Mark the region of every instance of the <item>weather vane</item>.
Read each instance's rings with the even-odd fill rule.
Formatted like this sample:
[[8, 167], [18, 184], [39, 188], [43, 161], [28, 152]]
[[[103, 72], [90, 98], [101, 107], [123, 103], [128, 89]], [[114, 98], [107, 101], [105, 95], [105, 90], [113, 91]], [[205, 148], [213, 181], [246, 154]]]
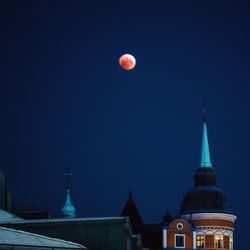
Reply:
[[70, 185], [70, 176], [72, 176], [72, 173], [68, 168], [65, 174], [64, 174], [67, 178], [67, 182], [66, 185], [68, 191], [70, 188], [69, 189]]

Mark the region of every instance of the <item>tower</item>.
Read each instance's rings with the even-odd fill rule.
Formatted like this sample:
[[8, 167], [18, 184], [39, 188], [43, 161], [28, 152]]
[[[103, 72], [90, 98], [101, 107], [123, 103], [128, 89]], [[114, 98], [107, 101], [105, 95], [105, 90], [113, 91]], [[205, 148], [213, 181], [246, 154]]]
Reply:
[[211, 162], [207, 129], [206, 118], [204, 113], [203, 120], [202, 142], [201, 151], [201, 158], [199, 167], [196, 170], [194, 177], [194, 186], [184, 195], [178, 217], [171, 222], [168, 227], [163, 227], [163, 249], [174, 248], [194, 249], [199, 248], [208, 250], [225, 249], [233, 250], [233, 241], [234, 223], [237, 217], [232, 213], [230, 205], [224, 193], [217, 185], [215, 172]]

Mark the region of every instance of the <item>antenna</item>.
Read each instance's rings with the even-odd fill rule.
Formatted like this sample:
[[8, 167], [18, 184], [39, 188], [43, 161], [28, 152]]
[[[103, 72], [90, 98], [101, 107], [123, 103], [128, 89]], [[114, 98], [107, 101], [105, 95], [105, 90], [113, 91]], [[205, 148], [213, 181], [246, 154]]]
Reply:
[[206, 117], [207, 109], [206, 100], [206, 96], [204, 92], [203, 94], [203, 122], [206, 122]]

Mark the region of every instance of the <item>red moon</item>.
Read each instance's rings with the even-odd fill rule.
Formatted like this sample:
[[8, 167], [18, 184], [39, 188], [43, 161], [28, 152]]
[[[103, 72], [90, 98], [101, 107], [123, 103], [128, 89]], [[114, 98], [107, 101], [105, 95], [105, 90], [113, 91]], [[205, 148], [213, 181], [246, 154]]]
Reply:
[[122, 69], [127, 70], [131, 70], [135, 67], [136, 63], [136, 61], [134, 57], [135, 56], [133, 56], [129, 54], [126, 54], [122, 55], [119, 59], [119, 65], [120, 65]]

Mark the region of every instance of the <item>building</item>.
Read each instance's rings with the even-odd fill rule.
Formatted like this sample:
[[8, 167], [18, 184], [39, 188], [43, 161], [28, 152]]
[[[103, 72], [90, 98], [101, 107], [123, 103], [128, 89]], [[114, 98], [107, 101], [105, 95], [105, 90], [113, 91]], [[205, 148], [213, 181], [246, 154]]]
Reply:
[[[132, 227], [128, 217], [115, 217], [81, 218], [74, 218], [74, 214], [75, 210], [70, 200], [69, 192], [67, 192], [65, 204], [62, 209], [63, 214], [63, 218], [35, 219], [32, 215], [32, 219], [21, 218], [17, 215], [8, 212], [0, 209], [0, 248], [1, 250], [1, 245], [6, 246], [5, 242], [1, 237], [1, 227], [8, 232], [10, 240], [17, 233], [17, 237], [25, 237], [25, 231], [36, 235], [29, 238], [34, 242], [38, 241], [44, 237], [48, 237], [54, 239], [73, 242], [92, 250], [124, 250], [142, 250], [143, 246], [141, 236], [133, 233]], [[17, 249], [17, 245], [11, 244], [11, 240], [7, 244], [13, 246], [11, 249]], [[17, 230], [17, 231], [7, 231], [9, 228]], [[38, 246], [32, 245], [33, 249]], [[19, 230], [23, 231], [21, 234]], [[42, 249], [48, 249], [43, 247]], [[57, 247], [52, 248], [56, 249]]]
[[65, 218], [51, 219], [29, 220], [20, 219], [13, 217], [0, 221], [1, 226], [8, 228], [13, 228], [17, 230], [21, 230], [49, 237], [62, 239], [68, 241], [74, 242], [85, 246], [89, 249], [108, 250], [133, 250], [131, 249], [140, 250], [143, 248], [141, 239], [139, 235], [133, 234], [131, 225], [128, 217], [115, 217], [93, 218]]
[[133, 229], [135, 233], [141, 235], [143, 242], [144, 246], [145, 246], [150, 249], [159, 250], [157, 249], [162, 249], [162, 229], [166, 221], [172, 220], [172, 217], [167, 213], [164, 217], [162, 221], [162, 222], [154, 224], [145, 224], [139, 211], [137, 208], [133, 198], [131, 190], [129, 193], [128, 199], [122, 211], [121, 216], [128, 216], [130, 219], [132, 226]]
[[54, 219], [38, 219], [28, 220], [20, 218], [0, 209], [0, 224], [3, 230], [8, 230], [5, 228], [11, 228], [41, 235], [48, 237], [57, 238], [77, 243], [90, 249], [107, 250], [142, 250], [144, 245], [148, 249], [155, 250], [166, 249], [195, 249], [199, 248], [209, 250], [216, 250], [220, 249], [229, 250], [233, 250], [233, 243], [234, 223], [237, 217], [232, 213], [230, 205], [224, 193], [217, 185], [215, 173], [214, 169], [211, 163], [207, 130], [206, 120], [204, 115], [203, 124], [202, 142], [201, 153], [201, 162], [194, 175], [194, 185], [184, 196], [180, 208], [179, 213], [173, 217], [167, 212], [160, 223], [152, 224], [145, 224], [139, 211], [136, 206], [132, 196], [132, 192], [129, 192], [129, 197], [123, 209], [120, 217], [88, 218], [75, 218], [75, 208], [71, 202], [69, 188], [67, 191], [65, 204], [62, 209], [62, 218]]
[[[82, 245], [68, 241], [63, 240], [55, 238], [48, 237], [41, 235], [36, 234], [27, 232], [21, 230], [17, 230], [5, 227], [0, 227], [0, 249], [4, 249], [6, 250], [10, 249], [14, 250], [15, 249], [20, 250], [24, 249], [37, 250], [45, 249], [43, 250], [53, 250], [57, 249], [60, 250], [83, 249], [88, 249]], [[25, 222], [25, 220], [20, 218], [15, 215], [3, 210], [0, 210], [0, 224], [8, 223], [12, 223]]]
[[204, 116], [203, 123], [203, 131], [201, 157], [200, 165], [197, 169], [194, 176], [194, 187], [189, 190], [184, 196], [179, 214], [180, 218], [174, 220], [167, 226], [163, 228], [163, 248], [184, 248], [193, 249], [200, 248], [212, 250], [215, 249], [233, 249], [233, 241], [234, 223], [236, 219], [236, 216], [232, 214], [230, 205], [223, 191], [217, 186], [215, 173], [211, 163], [206, 123], [206, 120]]
[[11, 211], [12, 209], [12, 196], [10, 192], [7, 188], [6, 183], [6, 177], [2, 170], [0, 170], [0, 209], [5, 209], [3, 210]]
[[162, 222], [155, 224], [144, 224], [143, 220], [132, 198], [131, 192], [127, 201], [121, 214], [123, 216], [129, 216], [135, 232], [141, 234], [144, 245], [150, 249], [156, 250], [161, 249], [196, 249], [198, 248], [210, 250], [221, 249], [233, 249], [233, 241], [234, 223], [237, 217], [232, 213], [230, 205], [223, 191], [217, 186], [215, 172], [211, 163], [205, 114], [203, 120], [203, 132], [202, 137], [201, 160], [200, 165], [196, 170], [194, 177], [194, 186], [184, 195], [180, 210], [177, 216], [173, 217], [167, 213], [163, 218]]
[[7, 250], [20, 250], [24, 249], [29, 250], [42, 250], [40, 249], [49, 250], [72, 250], [87, 249], [87, 248], [79, 244], [58, 239], [43, 236], [18, 230], [16, 230], [8, 228], [0, 227], [0, 249]]
[[[84, 249], [113, 250], [141, 250], [143, 247], [141, 236], [133, 233], [133, 232], [129, 217], [79, 218], [75, 218], [75, 208], [71, 201], [70, 190], [67, 186], [65, 202], [61, 210], [61, 214], [62, 218], [51, 218], [49, 213], [45, 211], [24, 211], [14, 214], [0, 209], [0, 224], [2, 227], [3, 234], [8, 234], [8, 239], [21, 238], [22, 238], [23, 242], [25, 237], [34, 242], [38, 241], [46, 237], [48, 244], [49, 238], [73, 242], [76, 243]], [[0, 231], [0, 250], [2, 245], [8, 249], [15, 249], [22, 247], [17, 244], [11, 244], [11, 240], [8, 241], [8, 245], [1, 237], [1, 228]], [[43, 249], [52, 249], [49, 247], [53, 245], [52, 243], [48, 246], [40, 246]], [[27, 246], [35, 249], [40, 245]], [[65, 243], [65, 249], [71, 247]], [[54, 244], [54, 249], [61, 249]], [[28, 234], [30, 233], [35, 234], [35, 235]]]

